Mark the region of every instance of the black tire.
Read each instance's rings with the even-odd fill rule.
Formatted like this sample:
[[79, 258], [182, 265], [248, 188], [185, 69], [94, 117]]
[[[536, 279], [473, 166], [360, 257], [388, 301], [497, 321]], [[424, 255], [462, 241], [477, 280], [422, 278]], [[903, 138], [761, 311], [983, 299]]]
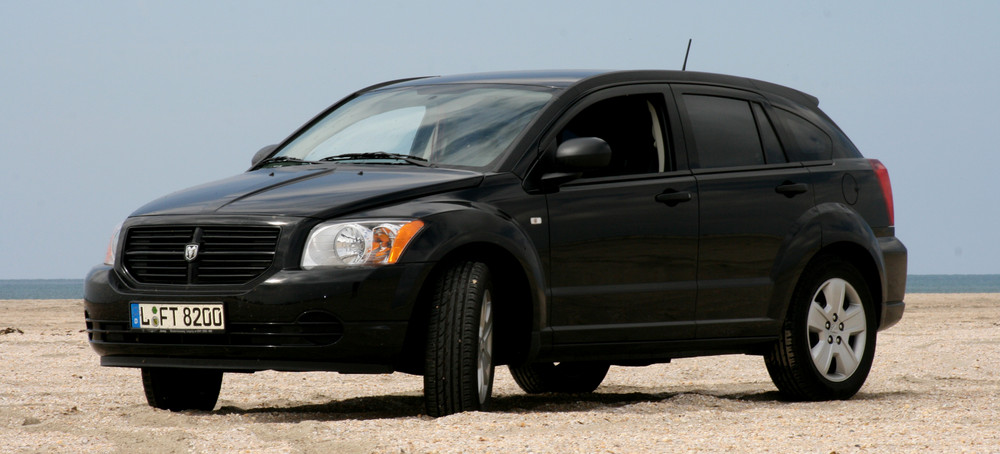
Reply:
[[590, 362], [562, 362], [557, 364], [551, 363], [538, 363], [509, 367], [512, 376], [521, 389], [530, 394], [534, 394], [550, 392], [557, 393], [589, 393], [597, 389], [605, 377], [610, 367], [608, 363]]
[[494, 372], [492, 343], [493, 335], [493, 290], [490, 271], [485, 264], [477, 262], [462, 262], [447, 269], [436, 282], [430, 308], [424, 380], [425, 407], [429, 415], [439, 417], [459, 412], [483, 410], [487, 408], [492, 391]]
[[210, 411], [214, 409], [220, 392], [224, 372], [215, 370], [166, 368], [142, 368], [141, 372], [144, 390], [148, 404], [153, 407], [172, 411], [193, 410]]
[[877, 324], [874, 302], [867, 284], [855, 267], [843, 259], [827, 257], [818, 259], [803, 274], [790, 302], [780, 339], [765, 357], [767, 369], [773, 381], [783, 396], [792, 400], [818, 401], [848, 399], [859, 391], [870, 372], [875, 352]]

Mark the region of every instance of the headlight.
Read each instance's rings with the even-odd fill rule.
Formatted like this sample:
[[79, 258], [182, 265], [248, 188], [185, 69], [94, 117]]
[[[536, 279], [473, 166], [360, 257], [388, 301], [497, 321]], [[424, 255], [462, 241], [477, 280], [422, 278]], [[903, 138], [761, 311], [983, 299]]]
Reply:
[[340, 222], [327, 222], [314, 227], [307, 239], [301, 262], [302, 269], [310, 269], [323, 266], [347, 266], [392, 264], [396, 262], [408, 243], [424, 225], [420, 220], [374, 220], [372, 221]]
[[119, 236], [122, 227], [121, 223], [114, 227], [107, 249], [106, 254], [104, 262], [105, 265], [112, 266], [114, 265], [117, 251]]

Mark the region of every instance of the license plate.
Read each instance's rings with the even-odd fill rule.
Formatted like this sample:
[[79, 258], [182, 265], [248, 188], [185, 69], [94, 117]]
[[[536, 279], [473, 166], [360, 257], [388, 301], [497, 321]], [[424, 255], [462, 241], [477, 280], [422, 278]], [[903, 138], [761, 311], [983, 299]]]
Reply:
[[197, 304], [181, 303], [131, 303], [131, 325], [133, 329], [164, 331], [225, 331], [225, 316], [223, 304], [219, 303], [201, 303]]

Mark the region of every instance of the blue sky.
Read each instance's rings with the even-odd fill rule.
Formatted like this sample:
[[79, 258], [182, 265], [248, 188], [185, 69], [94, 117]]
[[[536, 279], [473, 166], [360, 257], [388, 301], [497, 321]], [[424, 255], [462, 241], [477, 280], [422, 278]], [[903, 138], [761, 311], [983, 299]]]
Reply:
[[567, 68], [680, 69], [688, 38], [695, 39], [687, 69], [747, 76], [791, 86], [820, 97], [822, 108], [842, 127], [866, 156], [878, 158], [888, 166], [895, 194], [897, 235], [909, 246], [911, 274], [1000, 274], [1000, 245], [994, 240], [1000, 220], [1000, 203], [993, 187], [1000, 159], [993, 133], [1000, 128], [1000, 2], [666, 2], [530, 1], [480, 2], [286, 2], [0, 1], [0, 186], [0, 252], [0, 279], [81, 278], [102, 259], [112, 227], [138, 207], [160, 195], [244, 171], [256, 149], [279, 141], [321, 110], [352, 91], [373, 83], [401, 77], [499, 70]]

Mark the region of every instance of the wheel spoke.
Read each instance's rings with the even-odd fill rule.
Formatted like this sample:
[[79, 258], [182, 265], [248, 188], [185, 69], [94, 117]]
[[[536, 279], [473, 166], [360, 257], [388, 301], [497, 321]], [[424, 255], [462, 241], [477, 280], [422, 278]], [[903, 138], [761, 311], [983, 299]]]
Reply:
[[845, 377], [850, 376], [857, 368], [859, 364], [859, 360], [855, 353], [847, 342], [845, 342], [838, 346], [836, 355], [837, 359], [837, 373]]
[[852, 305], [850, 309], [846, 312], [843, 321], [844, 326], [843, 331], [846, 336], [862, 333], [867, 329], [866, 319], [865, 318], [863, 309], [857, 305]]
[[491, 305], [484, 307], [482, 317], [485, 319], [481, 322], [480, 327], [479, 337], [481, 343], [485, 340], [491, 340], [493, 333], [493, 315]]
[[488, 372], [490, 364], [493, 363], [493, 352], [486, 349], [478, 353], [480, 354], [479, 364], [482, 368]]
[[481, 354], [480, 364], [480, 368], [483, 373], [483, 378], [488, 378], [490, 368], [489, 366], [492, 361], [492, 354], [487, 351], [482, 351]]
[[822, 338], [811, 350], [811, 354], [813, 361], [817, 368], [821, 373], [826, 374], [829, 369], [833, 359], [833, 352], [832, 345]]
[[847, 282], [841, 279], [831, 279], [824, 284], [822, 291], [826, 299], [828, 313], [837, 313], [841, 311], [843, 307], [843, 303], [845, 298]]
[[807, 324], [811, 332], [822, 332], [825, 328], [825, 324], [830, 321], [830, 317], [827, 311], [830, 307], [824, 308], [819, 303], [814, 301], [810, 306], [809, 309]]
[[477, 382], [479, 399], [480, 403], [485, 402], [490, 390], [490, 386], [492, 378], [492, 347], [493, 325], [492, 299], [489, 290], [485, 290], [483, 295], [481, 303], [478, 346]]

